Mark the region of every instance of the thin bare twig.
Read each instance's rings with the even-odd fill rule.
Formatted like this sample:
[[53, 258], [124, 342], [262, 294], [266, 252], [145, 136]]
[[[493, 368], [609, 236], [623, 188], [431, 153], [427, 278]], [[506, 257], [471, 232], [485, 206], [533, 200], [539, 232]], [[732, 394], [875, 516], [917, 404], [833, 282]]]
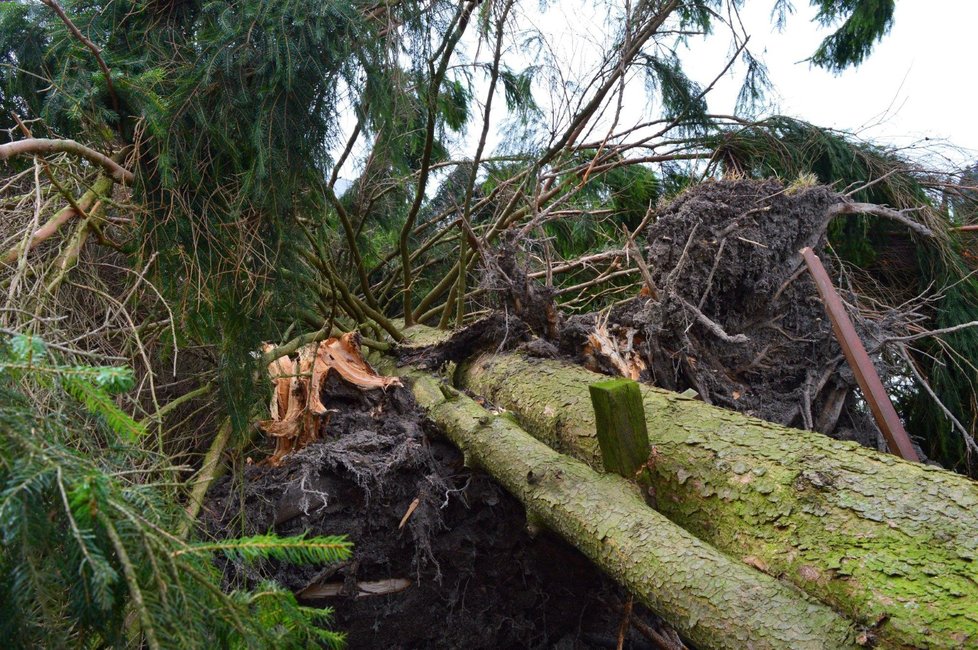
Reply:
[[884, 338], [881, 342], [898, 342], [911, 341], [929, 337], [951, 333], [974, 327], [978, 327], [978, 320], [939, 329], [926, 331], [916, 334], [904, 336], [888, 337]]
[[978, 451], [978, 444], [964, 426], [943, 403], [917, 368], [906, 347], [902, 344], [899, 348], [900, 353], [914, 377], [925, 391], [958, 431], [961, 433], [969, 453]]

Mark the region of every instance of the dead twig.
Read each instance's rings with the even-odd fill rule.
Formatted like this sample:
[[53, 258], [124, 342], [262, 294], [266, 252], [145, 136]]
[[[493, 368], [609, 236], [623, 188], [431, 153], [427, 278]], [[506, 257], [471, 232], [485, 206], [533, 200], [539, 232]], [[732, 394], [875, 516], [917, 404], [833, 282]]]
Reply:
[[858, 193], [868, 189], [873, 186], [882, 182], [892, 175], [902, 170], [895, 168], [882, 175], [845, 193], [846, 198], [851, 197]]
[[713, 280], [719, 264], [727, 240], [724, 237], [720, 242], [712, 267], [707, 279], [705, 288], [698, 303], [698, 309], [702, 310], [711, 289]]
[[634, 597], [630, 593], [623, 607], [622, 616], [618, 631], [617, 642], [617, 650], [623, 650], [625, 637], [630, 623], [633, 606]]
[[403, 529], [406, 524], [412, 515], [420, 504], [420, 498], [416, 497], [409, 505], [398, 526], [398, 530]]
[[665, 282], [665, 288], [666, 292], [671, 292], [676, 276], [681, 272], [688, 254], [689, 249], [694, 239], [695, 235], [700, 224], [698, 221], [691, 229], [689, 236], [679, 258], [676, 265], [670, 273]]
[[905, 345], [901, 345], [899, 348], [900, 353], [912, 374], [921, 386], [933, 400], [941, 411], [961, 434], [963, 438], [969, 453], [978, 452], [978, 445], [968, 431], [964, 426], [943, 403], [917, 368]]
[[653, 214], [652, 206], [650, 206], [644, 218], [634, 232], [630, 233], [625, 228], [626, 240], [626, 244], [625, 248], [629, 255], [637, 265], [652, 298], [657, 300], [659, 295], [658, 289], [644, 258], [641, 252], [635, 242], [634, 237], [644, 229]]
[[922, 332], [916, 334], [903, 336], [887, 337], [882, 340], [883, 343], [890, 342], [901, 342], [912, 341], [924, 338], [951, 333], [974, 327], [978, 327], [978, 320], [944, 328]]
[[829, 208], [827, 215], [828, 219], [841, 215], [856, 214], [867, 214], [892, 220], [900, 223], [921, 235], [931, 238], [935, 237], [935, 233], [930, 228], [907, 217], [904, 211], [899, 211], [883, 206], [867, 203], [860, 203], [840, 202]]
[[702, 325], [708, 329], [713, 334], [725, 342], [735, 344], [741, 344], [749, 342], [749, 338], [743, 334], [730, 335], [718, 324], [712, 320], [696, 307], [681, 297], [677, 295], [678, 299], [686, 309], [690, 311]]

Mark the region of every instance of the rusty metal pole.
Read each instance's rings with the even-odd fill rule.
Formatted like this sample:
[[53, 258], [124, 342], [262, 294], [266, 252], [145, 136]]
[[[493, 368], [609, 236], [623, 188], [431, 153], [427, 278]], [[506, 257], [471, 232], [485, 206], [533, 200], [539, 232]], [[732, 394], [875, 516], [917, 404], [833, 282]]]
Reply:
[[887, 442], [890, 452], [907, 460], [919, 462], [919, 458], [865, 349], [823, 265], [809, 246], [800, 251], [809, 269], [830, 319], [836, 336], [878, 425]]

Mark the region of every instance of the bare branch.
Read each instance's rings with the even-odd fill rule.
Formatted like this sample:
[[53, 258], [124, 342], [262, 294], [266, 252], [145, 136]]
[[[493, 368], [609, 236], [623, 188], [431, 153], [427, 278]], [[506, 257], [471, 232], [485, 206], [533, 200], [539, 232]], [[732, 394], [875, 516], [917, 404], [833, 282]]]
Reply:
[[978, 327], [978, 320], [939, 329], [926, 331], [911, 335], [904, 336], [890, 337], [885, 338], [882, 342], [907, 341], [911, 341], [934, 336], [951, 333], [973, 327]]
[[683, 306], [691, 312], [701, 324], [705, 326], [710, 332], [725, 342], [737, 344], [749, 342], [750, 339], [744, 334], [731, 335], [725, 332], [720, 325], [708, 317], [695, 306], [680, 297], [678, 297]]
[[87, 219], [86, 211], [90, 210], [97, 204], [101, 197], [108, 195], [111, 191], [113, 183], [109, 176], [100, 176], [86, 193], [76, 201], [76, 207], [66, 206], [42, 225], [30, 236], [29, 240], [14, 246], [4, 253], [0, 259], [0, 264], [9, 264], [16, 260], [24, 251], [28, 251], [36, 247], [59, 231], [60, 227], [77, 215]]
[[911, 372], [920, 385], [931, 398], [935, 404], [948, 419], [952, 424], [954, 429], [960, 432], [968, 450], [972, 452], [978, 451], [978, 445], [972, 436], [964, 426], [943, 403], [919, 370], [905, 346], [901, 345], [899, 348], [900, 353]]
[[868, 214], [896, 221], [902, 224], [921, 235], [931, 238], [935, 237], [935, 233], [930, 228], [907, 217], [904, 211], [899, 211], [883, 206], [867, 203], [858, 203], [840, 202], [829, 208], [827, 215], [830, 218], [838, 215], [849, 214]]
[[29, 155], [49, 153], [68, 153], [76, 155], [104, 168], [115, 182], [126, 185], [132, 184], [134, 178], [134, 174], [120, 165], [109, 157], [82, 144], [72, 140], [64, 139], [30, 138], [0, 145], [0, 160], [6, 160], [17, 155]]

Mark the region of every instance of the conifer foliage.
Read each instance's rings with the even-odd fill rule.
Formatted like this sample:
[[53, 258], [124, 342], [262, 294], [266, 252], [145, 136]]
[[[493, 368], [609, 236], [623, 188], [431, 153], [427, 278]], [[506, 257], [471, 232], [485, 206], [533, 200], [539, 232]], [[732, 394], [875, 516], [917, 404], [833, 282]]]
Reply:
[[[149, 648], [271, 647], [298, 648], [342, 645], [343, 636], [328, 629], [330, 610], [299, 606], [292, 593], [268, 582], [250, 591], [224, 591], [215, 555], [246, 562], [271, 559], [298, 564], [328, 564], [349, 557], [350, 544], [339, 537], [287, 538], [265, 535], [213, 543], [185, 541], [175, 533], [183, 513], [172, 500], [172, 489], [152, 470], [153, 460], [139, 444], [140, 427], [114, 404], [108, 395], [131, 387], [131, 373], [116, 367], [63, 367], [55, 364], [42, 340], [17, 335], [6, 340], [0, 352], [0, 634], [9, 647], [80, 647], [137, 645], [141, 637]], [[34, 390], [50, 390], [66, 404], [61, 412], [40, 413], [24, 392], [24, 381]], [[85, 424], [106, 437], [98, 441]], [[95, 418], [86, 422], [84, 410]]]

